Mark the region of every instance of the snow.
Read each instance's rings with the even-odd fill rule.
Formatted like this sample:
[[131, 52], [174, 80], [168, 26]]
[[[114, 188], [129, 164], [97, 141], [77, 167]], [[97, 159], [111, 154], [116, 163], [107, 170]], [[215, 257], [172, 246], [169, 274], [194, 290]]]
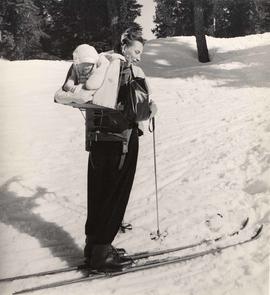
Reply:
[[[204, 238], [212, 238], [236, 228], [247, 215], [251, 218], [246, 229], [251, 230], [259, 223], [264, 223], [263, 235], [254, 242], [185, 263], [180, 263], [109, 279], [78, 284], [36, 292], [36, 294], [95, 294], [104, 295], [121, 294], [168, 295], [174, 294], [189, 295], [265, 295], [269, 294], [269, 230], [270, 212], [269, 208], [270, 182], [270, 87], [269, 33], [229, 39], [207, 38], [211, 62], [201, 65], [196, 58], [196, 45], [193, 37], [178, 37], [152, 40], [147, 43], [141, 65], [148, 77], [152, 91], [152, 97], [158, 105], [159, 111], [156, 117], [156, 138], [160, 229], [169, 233], [163, 240], [151, 241], [149, 234], [156, 231], [155, 195], [153, 159], [152, 134], [145, 129], [145, 135], [140, 138], [140, 152], [136, 176], [125, 220], [132, 223], [133, 230], [117, 236], [114, 246], [124, 247], [130, 252], [178, 246], [196, 242]], [[57, 268], [72, 264], [82, 257], [84, 242], [84, 224], [86, 216], [86, 192], [87, 154], [84, 150], [84, 120], [78, 110], [53, 103], [53, 95], [62, 83], [70, 64], [64, 61], [45, 61], [37, 60], [12, 62], [0, 60], [1, 77], [0, 124], [1, 152], [0, 163], [0, 277], [16, 275]], [[17, 290], [65, 278], [72, 278], [81, 274], [67, 273], [58, 276], [20, 280], [9, 283], [0, 283], [1, 294], [10, 294]], [[244, 232], [236, 240], [243, 240], [248, 235]], [[193, 253], [186, 249], [183, 254]]]

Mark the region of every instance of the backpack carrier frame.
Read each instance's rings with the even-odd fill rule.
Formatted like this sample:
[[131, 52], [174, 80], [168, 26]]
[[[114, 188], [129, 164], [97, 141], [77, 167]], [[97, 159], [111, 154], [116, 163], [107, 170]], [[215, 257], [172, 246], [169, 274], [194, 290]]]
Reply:
[[98, 106], [88, 103], [82, 104], [78, 104], [74, 103], [72, 106], [80, 110], [85, 120], [85, 150], [91, 153], [91, 146], [93, 142], [104, 141], [113, 141], [122, 143], [122, 153], [119, 165], [119, 171], [123, 166], [126, 155], [128, 151], [128, 145], [132, 130], [128, 128], [128, 124], [126, 120], [123, 116], [120, 111], [118, 111], [100, 106]]

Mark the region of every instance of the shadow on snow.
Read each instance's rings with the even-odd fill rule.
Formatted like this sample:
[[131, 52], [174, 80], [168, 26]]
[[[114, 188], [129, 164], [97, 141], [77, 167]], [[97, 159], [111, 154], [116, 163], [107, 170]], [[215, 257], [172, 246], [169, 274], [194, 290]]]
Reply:
[[269, 59], [270, 45], [258, 46], [241, 50], [239, 49], [226, 52], [219, 52], [219, 48], [210, 48], [209, 51], [211, 62], [207, 63], [200, 63], [197, 59], [197, 51], [185, 42], [175, 38], [169, 38], [161, 41], [154, 40], [146, 44], [141, 65], [147, 76], [151, 77], [168, 78], [180, 78], [184, 79], [191, 78], [195, 76], [200, 76], [209, 80], [220, 80], [218, 87], [234, 87], [238, 88], [243, 87], [270, 87], [269, 74]]
[[[13, 183], [19, 183], [19, 177], [13, 177], [3, 184], [0, 188], [0, 222], [13, 227], [20, 232], [31, 236], [37, 239], [42, 247], [46, 247], [51, 251], [52, 255], [66, 262], [71, 265], [78, 261], [78, 258], [83, 258], [83, 251], [78, 247], [69, 233], [55, 223], [46, 221], [37, 214], [33, 213], [33, 209], [37, 207], [36, 200], [43, 197], [48, 192], [45, 188], [37, 187], [36, 192], [30, 197], [26, 197], [20, 196], [9, 190], [9, 186]], [[22, 243], [24, 242], [16, 239], [15, 238], [14, 243]]]

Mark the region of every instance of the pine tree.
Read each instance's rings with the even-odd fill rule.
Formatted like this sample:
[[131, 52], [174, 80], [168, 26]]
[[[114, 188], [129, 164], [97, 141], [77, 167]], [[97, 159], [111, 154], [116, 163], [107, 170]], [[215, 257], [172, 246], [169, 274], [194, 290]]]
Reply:
[[[157, 37], [178, 36], [186, 35], [191, 36], [195, 34], [194, 27], [194, 18], [193, 1], [189, 0], [155, 0], [156, 4], [156, 13], [154, 21], [156, 23], [156, 27], [152, 31]], [[205, 14], [204, 12], [204, 22], [205, 28], [211, 27], [212, 21], [212, 5], [211, 0], [203, 0]]]
[[141, 15], [141, 11], [142, 5], [138, 4], [137, 0], [120, 0], [119, 3], [119, 15], [120, 13], [119, 21], [119, 25], [118, 29], [120, 34], [129, 27], [134, 26], [140, 26], [135, 21], [136, 18]]
[[32, 0], [5, 0], [1, 3], [2, 21], [2, 29], [1, 27], [2, 35], [2, 53], [5, 57], [13, 59], [25, 59], [37, 56], [40, 51], [42, 51], [41, 39], [48, 36], [42, 31], [42, 23], [40, 15], [40, 9], [36, 6]]
[[111, 36], [110, 42], [113, 49], [116, 45], [116, 41], [119, 37], [119, 28], [118, 30], [119, 24], [120, 13], [119, 8], [119, 1], [117, 0], [107, 0], [108, 21], [108, 24], [112, 33]]
[[257, 16], [256, 21], [255, 28], [256, 26], [256, 32], [261, 33], [270, 31], [270, 2], [266, 0], [254, 0], [254, 3], [256, 11]]
[[9, 12], [8, 2], [7, 0], [3, 0], [0, 4], [0, 46], [1, 44], [0, 51], [0, 56], [9, 57], [8, 54], [12, 49], [15, 45], [14, 38], [10, 31], [11, 29], [11, 22], [9, 18], [8, 12]]
[[233, 37], [236, 36], [242, 36], [254, 33], [255, 31], [255, 23], [253, 19], [253, 15], [255, 10], [255, 8], [253, 0], [238, 0], [233, 3], [230, 16], [230, 22], [231, 22], [229, 34]]
[[171, 0], [155, 0], [156, 4], [154, 22], [156, 24], [154, 29], [152, 30], [156, 37], [161, 38], [159, 37], [175, 36], [176, 28], [176, 24], [178, 19], [178, 15], [179, 1]]
[[59, 0], [57, 6], [54, 7], [55, 12], [52, 16], [52, 20], [50, 28], [48, 29], [51, 37], [50, 43], [47, 44], [49, 52], [62, 58], [71, 58], [73, 50], [80, 44], [87, 43], [95, 46], [98, 51], [106, 50], [109, 47], [108, 40], [111, 34], [108, 22], [106, 0]]
[[136, 0], [107, 0], [108, 15], [109, 19], [109, 24], [112, 32], [110, 41], [113, 48], [117, 47], [121, 34], [125, 30], [129, 27], [133, 26], [140, 27], [140, 25], [134, 21], [136, 18], [141, 15], [141, 9], [142, 5], [138, 4]]
[[255, 4], [254, 0], [220, 0], [215, 2], [214, 3], [214, 13], [213, 11], [215, 22], [214, 35], [218, 37], [231, 37], [242, 36], [256, 33], [256, 24], [258, 21], [258, 15]]
[[185, 35], [189, 36], [194, 35], [194, 17], [193, 6], [193, 2], [189, 0], [180, 0], [182, 1], [178, 1], [177, 12], [177, 17], [175, 33], [176, 36], [180, 36]]
[[76, 46], [83, 43], [87, 43], [95, 47], [99, 52], [112, 49], [116, 41], [119, 40], [121, 32], [130, 25], [136, 25], [135, 19], [140, 13], [141, 5], [138, 4], [136, 0], [59, 0], [54, 8], [55, 12], [51, 14], [52, 18], [51, 27], [48, 29], [51, 39], [47, 47], [50, 53], [65, 58], [71, 58], [72, 52]]

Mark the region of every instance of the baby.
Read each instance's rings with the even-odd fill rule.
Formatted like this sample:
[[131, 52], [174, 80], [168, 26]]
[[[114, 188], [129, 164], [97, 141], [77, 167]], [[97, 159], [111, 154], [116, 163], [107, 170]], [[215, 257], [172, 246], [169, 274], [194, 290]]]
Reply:
[[98, 54], [94, 47], [87, 44], [82, 44], [75, 49], [73, 53], [73, 64], [69, 70], [66, 80], [62, 88], [65, 91], [75, 93], [82, 89], [89, 90], [96, 90], [102, 85], [109, 63], [105, 56]]
[[97, 105], [114, 109], [116, 108], [119, 85], [118, 80], [120, 68], [120, 60], [125, 60], [123, 56], [115, 53], [104, 53], [98, 54], [94, 47], [87, 44], [81, 44], [73, 51], [73, 63], [69, 70], [64, 85], [54, 94], [54, 101], [61, 104], [80, 103], [90, 102]]

